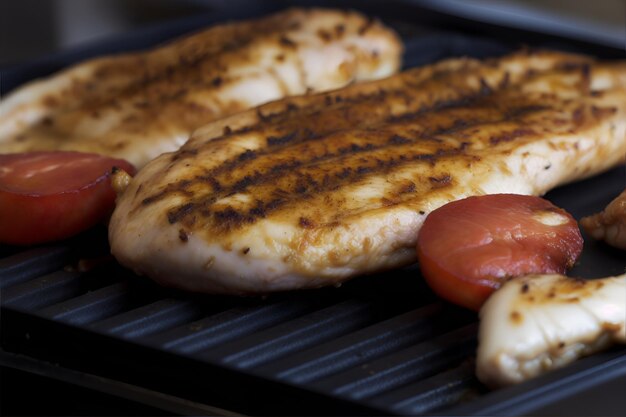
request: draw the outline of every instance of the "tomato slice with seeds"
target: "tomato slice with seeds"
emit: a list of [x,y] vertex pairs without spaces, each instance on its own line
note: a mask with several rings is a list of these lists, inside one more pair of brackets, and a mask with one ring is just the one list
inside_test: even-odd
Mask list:
[[68,238],[95,225],[110,213],[114,206],[116,194],[111,187],[109,176],[112,168],[117,167],[134,175],[134,167],[126,161],[95,154],[72,152],[31,152],[27,153],[0,155],[0,243],[19,245],[29,245]]
[[563,273],[572,266],[582,251],[583,240],[576,221],[570,214],[542,198],[532,196],[509,194],[496,194],[468,198],[452,202],[435,210],[428,215],[418,235],[417,252],[420,268],[427,282],[436,293],[449,301],[477,311],[489,295],[511,277],[534,273]]

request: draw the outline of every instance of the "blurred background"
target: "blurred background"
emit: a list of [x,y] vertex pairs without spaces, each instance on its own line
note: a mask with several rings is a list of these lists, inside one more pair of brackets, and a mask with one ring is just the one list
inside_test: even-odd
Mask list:
[[[122,33],[129,30],[159,22],[231,8],[247,8],[252,3],[269,2],[273,0],[2,0],[0,4],[0,67],[15,65],[55,51]],[[613,46],[626,46],[626,0],[406,0],[437,10],[476,20],[573,37],[579,37]],[[324,4],[341,6],[343,1],[333,1]]]

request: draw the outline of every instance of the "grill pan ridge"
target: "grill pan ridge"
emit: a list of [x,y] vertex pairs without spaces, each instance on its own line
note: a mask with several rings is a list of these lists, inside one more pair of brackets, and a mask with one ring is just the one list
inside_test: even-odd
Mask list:
[[[1,334],[3,366],[16,355],[134,385],[188,400],[248,414],[416,415],[421,414],[515,414],[532,412],[538,407],[558,400],[595,383],[626,375],[626,349],[618,348],[582,360],[571,366],[511,388],[490,392],[474,378],[474,356],[478,326],[476,315],[440,301],[423,282],[417,266],[356,279],[336,288],[278,294],[262,298],[239,298],[191,294],[163,288],[121,267],[109,256],[105,228],[97,228],[72,240],[34,248],[0,247]],[[405,37],[405,66],[422,65],[449,56],[468,55],[481,58],[505,53],[517,45],[483,37],[431,29],[427,34],[421,26],[397,16],[404,8],[391,9],[397,14],[388,20]],[[547,197],[579,218],[603,207],[625,184],[623,167],[602,175],[552,191]],[[598,243],[586,242],[584,254],[572,273],[591,278],[620,272],[624,267],[622,254]],[[10,72],[17,81],[23,73],[35,74],[37,67]],[[563,390],[563,380],[579,386]],[[72,55],[66,65],[82,57]],[[188,404],[178,412],[190,413]],[[189,30],[200,21],[194,18]],[[572,49],[566,42],[561,49]],[[383,10],[374,11],[385,18]]]

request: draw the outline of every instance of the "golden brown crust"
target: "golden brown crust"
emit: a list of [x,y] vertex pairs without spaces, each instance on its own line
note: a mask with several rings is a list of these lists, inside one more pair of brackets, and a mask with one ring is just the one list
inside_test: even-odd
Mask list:
[[[374,79],[389,75],[399,68],[402,46],[396,35],[381,24],[355,12],[318,9],[291,9],[260,19],[218,25],[150,51],[100,58],[80,64],[43,81],[37,81],[17,91],[0,108],[0,152],[20,152],[38,150],[74,150],[94,152],[125,158],[139,166],[163,152],[177,149],[189,136],[193,129],[214,120],[284,96],[337,88],[355,80]],[[317,62],[322,54],[325,62],[314,67],[310,61]]]
[[[325,196],[325,213],[313,216],[300,215],[298,222],[302,228],[340,223],[345,217],[359,213],[359,209],[347,209],[342,189],[351,184],[367,182],[369,178],[389,176],[407,166],[429,165],[432,170],[427,178],[402,179],[367,209],[399,204],[457,184],[455,172],[461,165],[477,163],[487,155],[510,152],[515,147],[553,135],[582,132],[593,128],[615,114],[618,108],[594,103],[589,93],[591,61],[581,57],[562,56],[548,71],[540,73],[532,68],[521,74],[512,74],[496,61],[483,63],[467,59],[449,61],[435,66],[408,71],[390,80],[378,82],[375,88],[360,86],[312,97],[307,102],[296,98],[259,107],[253,116],[254,121],[236,129],[226,126],[222,134],[205,138],[201,132],[178,152],[170,155],[167,170],[175,170],[204,154],[221,152],[233,138],[255,135],[265,139],[257,149],[242,149],[220,163],[208,166],[190,166],[184,176],[142,199],[140,205],[146,206],[174,194],[185,197],[185,203],[168,210],[167,221],[185,227],[211,230],[211,234],[232,232],[250,226],[259,220],[297,209],[303,213],[314,197]],[[254,200],[246,204],[222,204],[221,199],[241,193],[252,195]],[[532,84],[550,83],[548,90],[530,91]],[[455,169],[446,168],[453,159]]]

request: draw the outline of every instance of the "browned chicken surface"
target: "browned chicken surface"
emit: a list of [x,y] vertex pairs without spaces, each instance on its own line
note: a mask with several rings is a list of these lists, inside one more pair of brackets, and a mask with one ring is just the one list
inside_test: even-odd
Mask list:
[[186,141],[194,128],[221,117],[290,95],[338,88],[357,80],[370,80],[392,75],[399,67],[403,47],[395,33],[378,22],[355,12],[320,9],[291,9],[260,19],[219,25],[150,51],[105,57],[85,62],[46,79],[27,84],[3,99],[0,105],[0,154],[39,150],[74,150],[99,153],[126,159],[139,167],[163,152],[176,150]]
[[603,63],[586,57],[550,52],[523,52],[492,60],[451,59],[426,67],[413,69],[387,79],[312,96],[287,98],[204,126],[177,152],[164,155],[151,162],[134,178],[118,202],[109,228],[112,253],[124,264],[165,284],[200,291],[231,293],[259,293],[334,284],[354,276],[414,263],[417,234],[428,213],[451,200],[487,193],[514,193],[539,195],[560,184],[592,175],[621,163],[626,151],[626,66],[624,62]]
[[601,212],[581,219],[580,223],[586,232],[596,239],[603,240],[615,247],[626,250],[626,190],[617,197]]

